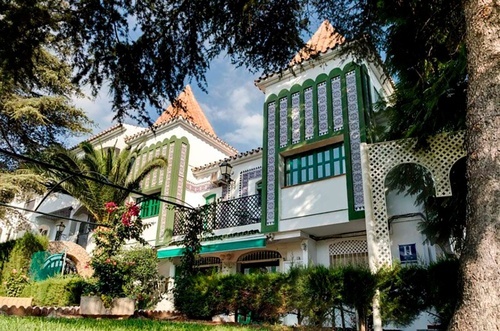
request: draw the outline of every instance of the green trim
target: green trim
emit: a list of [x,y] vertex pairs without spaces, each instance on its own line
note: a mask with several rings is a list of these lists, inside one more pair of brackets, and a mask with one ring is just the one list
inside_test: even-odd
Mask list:
[[[186,137],[178,138],[174,135],[169,139],[165,139],[161,146],[167,145],[167,158],[170,154],[170,149],[173,148],[173,153],[171,158],[169,158],[169,167],[171,167],[170,176],[170,182],[168,192],[166,191],[165,184],[167,180],[168,169],[165,170],[164,179],[162,183],[162,195],[167,196],[176,197],[179,178],[182,178],[178,175],[183,172],[182,194],[180,199],[185,200],[185,193],[190,147],[189,141]],[[164,208],[164,204],[162,204],[159,217],[157,232],[156,246],[158,246],[170,241],[174,224],[175,214],[175,210]],[[181,153],[183,144],[186,144],[186,157],[184,169],[180,169]],[[161,222],[165,222],[165,232],[160,234]]]
[[341,78],[343,111],[344,119],[344,138],[346,154],[346,165],[347,169],[346,176],[349,220],[354,220],[361,219],[365,217],[364,211],[356,211],[354,208],[354,194],[351,156],[350,141],[349,122],[346,78],[346,74],[352,71],[355,71],[358,107],[359,115],[359,127],[361,142],[366,142],[366,133],[364,121],[364,110],[363,103],[362,86],[360,76],[360,66],[352,62],[344,66]]
[[[266,247],[266,238],[260,238],[254,239],[241,241],[229,242],[218,243],[202,245],[200,252],[200,254],[214,253],[230,251],[242,250],[256,248],[261,248]],[[173,247],[169,248],[161,249],[157,251],[157,257],[158,259],[178,257],[183,255],[185,248],[183,247]]]

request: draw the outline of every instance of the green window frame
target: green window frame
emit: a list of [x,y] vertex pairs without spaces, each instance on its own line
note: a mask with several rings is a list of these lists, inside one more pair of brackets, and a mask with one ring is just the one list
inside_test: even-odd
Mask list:
[[155,194],[153,198],[143,198],[137,201],[141,203],[141,208],[140,217],[143,218],[153,217],[158,215],[160,210],[161,201],[155,198],[160,196],[160,194]]
[[285,173],[285,186],[289,186],[306,183],[312,181],[336,176],[341,175],[346,173],[345,154],[344,143],[337,144],[328,146],[303,153],[291,156],[285,159],[286,168]]

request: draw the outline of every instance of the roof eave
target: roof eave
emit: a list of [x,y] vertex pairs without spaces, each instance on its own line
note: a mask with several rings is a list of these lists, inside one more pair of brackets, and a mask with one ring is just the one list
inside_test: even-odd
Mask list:
[[268,87],[273,85],[282,80],[295,76],[297,72],[303,72],[310,69],[322,64],[338,56],[341,52],[344,47],[345,43],[341,45],[337,45],[323,53],[321,53],[314,57],[294,65],[286,67],[279,71],[274,72],[262,78],[260,78],[254,81],[255,86],[257,86],[264,94]]

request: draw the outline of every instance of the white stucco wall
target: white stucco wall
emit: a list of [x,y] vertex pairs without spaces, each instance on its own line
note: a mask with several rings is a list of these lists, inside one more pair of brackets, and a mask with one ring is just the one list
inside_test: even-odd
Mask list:
[[346,175],[331,178],[298,185],[290,187],[286,187],[281,190],[281,212],[280,231],[285,231],[348,222],[348,208],[346,184]]

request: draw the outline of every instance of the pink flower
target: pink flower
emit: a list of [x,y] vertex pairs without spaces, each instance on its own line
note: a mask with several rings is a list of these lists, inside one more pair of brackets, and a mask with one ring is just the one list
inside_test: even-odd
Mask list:
[[117,210],[118,208],[118,207],[115,202],[108,202],[106,203],[105,204],[105,208],[108,213],[111,213]]
[[127,212],[131,214],[131,216],[138,216],[140,212],[140,209],[138,205],[132,202],[128,202],[127,204],[126,202]]
[[126,226],[130,226],[131,224],[131,217],[129,213],[127,212],[125,212],[122,216],[121,220],[122,224]]

